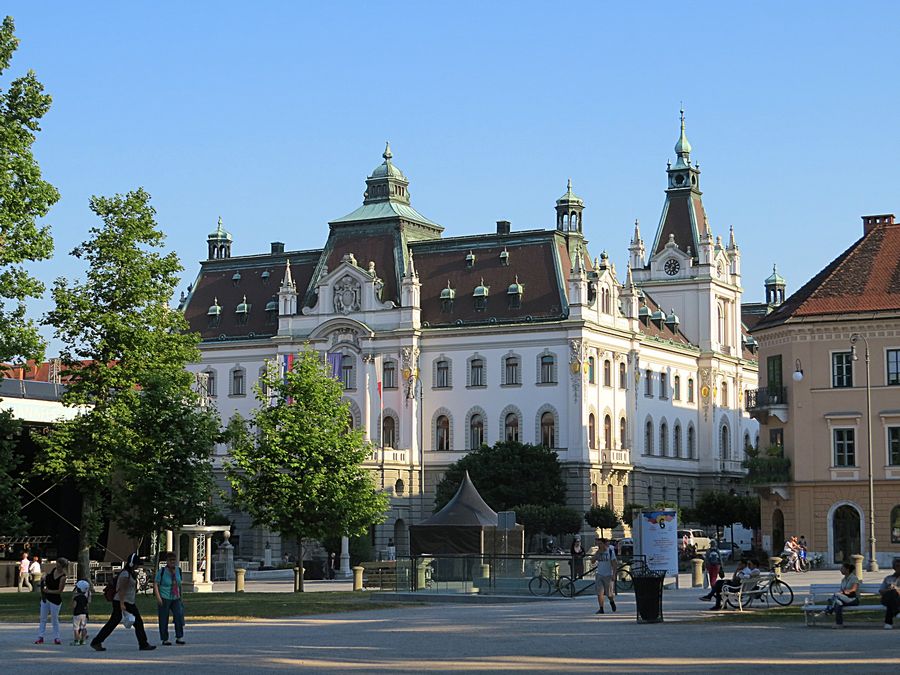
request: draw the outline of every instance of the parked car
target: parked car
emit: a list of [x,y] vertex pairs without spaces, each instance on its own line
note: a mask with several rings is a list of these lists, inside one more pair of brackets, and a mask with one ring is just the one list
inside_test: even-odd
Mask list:
[[710,538],[706,536],[702,530],[696,529],[683,529],[677,531],[679,552],[684,549],[685,537],[687,537],[687,544],[694,546],[695,552],[703,552],[709,549],[711,542]]

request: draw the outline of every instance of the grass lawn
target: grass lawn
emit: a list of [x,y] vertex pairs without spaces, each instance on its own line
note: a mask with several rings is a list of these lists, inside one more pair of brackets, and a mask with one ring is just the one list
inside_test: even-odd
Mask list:
[[[410,603],[379,601],[376,595],[368,593],[333,592],[294,593],[190,593],[185,595],[185,611],[190,620],[215,620],[267,619],[406,606]],[[36,593],[0,593],[0,622],[38,622],[40,595]],[[109,605],[99,592],[94,595],[90,610],[92,622],[109,615]],[[153,595],[139,595],[137,603],[144,617],[156,617],[156,603]],[[66,593],[60,619],[68,621],[71,617],[71,593]]]
[[[710,620],[727,623],[747,623],[751,624],[770,623],[794,623],[805,624],[805,619],[801,604],[797,604],[795,598],[795,604],[785,607],[773,606],[767,609],[753,608],[740,612],[736,610],[729,610],[717,612],[709,612],[709,618],[702,618],[702,622]],[[844,612],[844,623],[850,625],[855,624],[859,625],[872,624],[880,627],[883,617],[883,613],[864,613]],[[828,626],[834,623],[834,616],[819,616],[816,622],[816,626]],[[868,605],[876,605],[881,608],[877,601],[867,597],[861,604]]]

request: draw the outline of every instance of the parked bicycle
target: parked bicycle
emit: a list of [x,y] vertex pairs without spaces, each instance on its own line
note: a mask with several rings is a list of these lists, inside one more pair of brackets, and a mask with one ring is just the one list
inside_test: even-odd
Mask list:
[[[742,593],[741,604],[743,608],[751,607],[754,602],[768,604],[770,599],[780,606],[787,606],[792,604],[794,597],[794,592],[788,583],[773,575],[771,577],[761,576],[756,587],[749,591]],[[730,596],[725,599],[725,604],[732,609],[739,609],[737,598]]]
[[625,591],[629,591],[633,589],[633,577],[635,574],[639,575],[649,570],[649,568],[643,559],[633,558],[629,560],[622,560],[617,567],[616,574],[616,589],[618,592]]
[[[571,580],[569,576],[557,576],[552,573],[548,574],[544,567],[549,567],[544,563],[539,562],[535,564],[534,575],[528,585],[529,591],[532,595],[539,596],[549,596],[556,592],[562,594],[561,585],[568,585]],[[555,562],[553,569],[559,569]]]

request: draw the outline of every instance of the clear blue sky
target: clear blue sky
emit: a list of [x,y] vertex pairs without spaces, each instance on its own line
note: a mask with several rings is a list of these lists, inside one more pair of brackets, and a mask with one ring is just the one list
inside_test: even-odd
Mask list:
[[[81,272],[67,254],[95,222],[87,207],[90,195],[123,192],[143,185],[153,196],[160,223],[186,266],[184,286],[193,279],[219,214],[235,238],[235,255],[264,252],[272,240],[285,241],[289,249],[321,247],[329,222],[360,205],[365,181],[389,138],[396,163],[410,179],[413,206],[446,228],[445,236],[491,231],[497,219],[510,219],[515,229],[554,226],[554,205],[569,177],[586,204],[585,225],[592,256],[605,249],[623,270],[633,221],[639,217],[645,237],[652,239],[663,204],[666,161],[674,157],[680,100],[684,102],[694,159],[701,163],[705,205],[716,235],[733,225],[743,253],[745,300],[762,299],[762,281],[777,261],[792,292],[862,233],[860,214],[900,212],[900,96],[897,39],[900,3],[794,2],[749,3],[483,2],[300,3],[174,2],[6,2],[1,12],[14,15],[21,44],[8,76],[32,67],[55,100],[35,150],[46,176],[63,194],[49,217],[58,244],[55,259],[37,268],[45,280]],[[33,305],[36,317],[47,308],[46,302]]]

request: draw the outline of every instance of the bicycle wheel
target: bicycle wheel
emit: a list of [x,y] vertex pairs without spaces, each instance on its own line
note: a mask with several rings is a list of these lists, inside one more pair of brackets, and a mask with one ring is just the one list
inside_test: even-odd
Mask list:
[[560,594],[564,597],[571,598],[575,596],[576,589],[575,582],[569,577],[564,575],[559,578],[557,585]]
[[810,563],[808,559],[801,559],[799,562],[799,572],[804,573],[808,572],[810,568]]
[[531,594],[537,596],[544,596],[549,595],[552,589],[552,584],[548,579],[542,576],[535,576],[529,582],[528,588]]
[[774,579],[769,586],[769,593],[772,599],[778,604],[782,606],[787,606],[793,603],[794,595],[793,591],[787,583],[779,579]]
[[616,591],[629,591],[633,589],[633,579],[631,571],[626,568],[617,570],[616,576]]

